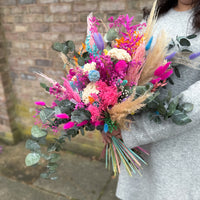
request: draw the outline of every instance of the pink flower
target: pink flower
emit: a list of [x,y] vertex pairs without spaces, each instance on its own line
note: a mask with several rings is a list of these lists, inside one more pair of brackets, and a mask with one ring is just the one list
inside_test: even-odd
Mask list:
[[165,73],[171,63],[172,62],[169,62],[163,66],[158,67],[155,71],[154,74],[156,76],[160,76],[164,73]]
[[35,102],[36,105],[45,106],[46,104],[46,103],[42,101],[37,101],[39,102]]
[[70,121],[71,122],[69,122],[65,124],[64,123],[63,129],[69,129],[73,127],[75,123]]
[[65,119],[69,119],[69,116],[67,114],[63,113],[55,115],[57,118]]
[[100,117],[100,112],[99,108],[91,104],[90,106],[89,104],[88,110],[91,114],[91,119],[93,122],[97,121]]
[[150,82],[155,85],[157,83],[161,80],[161,78],[157,78],[150,81]]
[[127,65],[126,61],[122,60],[119,60],[115,65],[115,69],[118,74],[121,75],[121,74],[124,75],[128,67],[128,63]]
[[78,127],[83,126],[89,122],[86,120],[76,125]]

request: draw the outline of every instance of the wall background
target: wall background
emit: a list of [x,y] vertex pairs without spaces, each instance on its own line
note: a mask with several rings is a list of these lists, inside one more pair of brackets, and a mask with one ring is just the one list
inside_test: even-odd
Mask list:
[[[30,134],[30,129],[34,122],[33,117],[35,108],[34,101],[38,100],[42,100],[47,97],[39,83],[40,82],[33,72],[38,71],[42,72],[57,80],[63,75],[62,66],[62,62],[57,53],[51,49],[51,44],[56,41],[62,42],[63,41],[72,40],[80,44],[85,41],[86,25],[86,17],[92,10],[97,17],[102,18],[105,22],[108,17],[127,13],[135,16],[135,23],[139,23],[142,18],[142,13],[141,11],[144,6],[151,7],[153,0],[71,0],[0,0],[0,139],[10,143],[15,143],[25,136]],[[101,147],[98,141],[100,139],[98,134],[89,133],[86,137],[79,137],[73,143],[69,143],[67,147],[76,151],[88,151],[98,152]]]

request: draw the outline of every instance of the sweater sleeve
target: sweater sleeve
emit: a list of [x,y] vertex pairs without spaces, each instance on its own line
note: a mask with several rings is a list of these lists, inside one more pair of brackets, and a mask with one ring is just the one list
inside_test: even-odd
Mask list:
[[136,121],[132,124],[129,130],[126,130],[122,131],[122,137],[124,141],[125,144],[130,148],[134,148],[134,147],[146,144],[160,141],[160,140],[175,136],[182,133],[183,132],[188,132],[188,135],[190,130],[190,129],[199,126],[200,120],[200,81],[198,81],[193,84],[186,90],[180,93],[181,96],[182,94],[182,101],[192,103],[194,106],[193,111],[191,111],[188,115],[192,121],[192,122],[189,123],[185,125],[177,125],[173,123],[169,120],[167,121],[162,121],[161,125],[154,122],[149,120],[147,114],[144,113],[136,117]]

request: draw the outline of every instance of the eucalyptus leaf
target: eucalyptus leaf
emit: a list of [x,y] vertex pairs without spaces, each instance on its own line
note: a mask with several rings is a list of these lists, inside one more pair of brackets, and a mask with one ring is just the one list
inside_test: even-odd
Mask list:
[[62,113],[61,109],[57,106],[53,108],[56,110],[55,111],[55,115],[61,114]]
[[194,106],[192,105],[194,104],[189,103],[185,103],[181,105],[182,110],[186,112],[191,112],[192,111]]
[[65,45],[65,44],[57,42],[56,42],[52,45],[52,49],[59,52],[62,52]]
[[66,42],[65,43],[67,46],[69,50],[73,52],[75,49],[75,45],[73,41],[69,40]]
[[49,178],[49,174],[47,173],[42,173],[41,172],[40,177],[44,179],[48,179]]
[[189,40],[185,38],[182,38],[182,40],[181,38],[179,42],[181,46],[190,46],[191,44]]
[[41,138],[46,136],[47,135],[47,131],[45,130],[40,129],[37,125],[34,125],[31,130],[31,135],[35,138]]
[[175,112],[177,105],[177,103],[176,105],[173,101],[169,104],[168,109],[168,116],[170,116]]
[[50,170],[54,170],[52,171],[56,170],[56,169],[58,166],[58,164],[54,163],[48,163],[47,168]]
[[107,43],[107,41],[110,42],[114,40],[118,37],[118,35],[117,31],[113,28],[109,29],[110,30],[106,33],[105,37]]
[[83,135],[85,135],[84,130],[83,128],[80,128],[81,135],[85,136]]
[[35,165],[39,162],[40,158],[40,154],[36,153],[30,153],[26,156],[25,161],[26,166],[31,166]]
[[54,117],[55,115],[54,109],[50,108],[43,108],[45,109],[41,110],[39,115],[41,120],[42,120],[43,124],[44,123],[48,122],[46,121]]
[[65,54],[68,54],[69,53],[69,49],[68,46],[63,46],[62,52]]
[[36,151],[40,149],[40,146],[36,141],[29,139],[26,141],[25,147],[30,150],[32,151]]
[[197,35],[195,34],[193,34],[188,36],[187,35],[187,39],[193,39],[197,37]]
[[180,78],[180,73],[178,68],[176,67],[174,67],[174,72],[177,77]]
[[56,153],[52,153],[54,154],[50,154],[50,163],[57,163],[55,162],[59,161],[60,157],[60,155]]
[[40,86],[46,90],[48,93],[49,91],[49,87],[44,83],[40,83]]
[[78,59],[78,63],[81,67],[82,66],[86,63],[85,62],[84,58],[80,57]]
[[80,123],[86,120],[90,120],[91,115],[89,111],[84,109],[80,109],[78,110],[74,110],[71,114],[71,120],[76,122],[79,123]]
[[184,125],[191,122],[192,121],[187,115],[182,112],[178,110],[176,110],[172,116],[172,120],[175,124],[180,125]]

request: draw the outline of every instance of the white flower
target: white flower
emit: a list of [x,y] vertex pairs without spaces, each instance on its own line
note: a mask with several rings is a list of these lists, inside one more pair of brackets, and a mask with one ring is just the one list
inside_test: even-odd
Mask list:
[[107,55],[109,55],[109,56],[118,60],[124,60],[128,62],[132,61],[131,60],[131,57],[129,53],[125,50],[123,49],[114,48],[110,50]]
[[92,93],[98,94],[99,92],[96,88],[96,87],[95,83],[91,83],[93,82],[89,83],[83,91],[82,96],[82,101],[86,104],[90,103],[89,102],[89,97],[90,97]]
[[96,70],[96,63],[94,62],[90,63],[85,64],[83,70],[84,72],[88,72],[89,74],[89,71],[94,70]]

